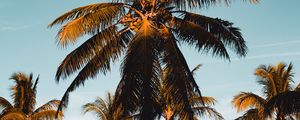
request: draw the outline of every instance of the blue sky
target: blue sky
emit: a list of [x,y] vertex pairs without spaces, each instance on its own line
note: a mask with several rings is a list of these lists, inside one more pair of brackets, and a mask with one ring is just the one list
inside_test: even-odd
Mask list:
[[[262,0],[260,4],[254,5],[247,2],[240,2],[237,0],[229,6],[221,5],[203,10],[192,11],[209,16],[222,18],[234,22],[236,26],[240,27],[249,48],[248,56],[244,58],[237,58],[233,53],[231,56],[232,61],[230,62],[214,57],[209,54],[203,54],[195,52],[194,48],[182,45],[182,50],[191,68],[199,64],[203,64],[203,67],[197,72],[196,79],[203,95],[215,97],[218,101],[215,107],[227,120],[231,120],[239,116],[230,104],[233,96],[241,91],[249,91],[260,94],[261,87],[257,85],[255,76],[253,74],[255,69],[261,64],[276,64],[279,62],[293,62],[295,75],[294,79],[295,83],[300,83],[300,73],[300,23],[299,25],[300,17],[298,14],[300,1],[296,0],[282,1],[284,0]],[[85,40],[84,38],[80,39],[79,43],[64,49],[59,48],[55,42],[55,38],[58,28],[56,27],[50,29],[46,27],[50,22],[63,13],[74,8],[91,3],[102,2],[98,0],[57,0],[0,0],[0,96],[9,98],[10,93],[8,89],[14,83],[8,79],[12,73],[20,71],[27,73],[33,72],[36,77],[40,73],[40,82],[38,87],[37,102],[40,105],[54,98],[60,99],[73,77],[56,84],[54,80],[55,73],[59,64],[68,53]],[[70,103],[65,115],[65,120],[93,120],[96,118],[91,114],[82,115],[81,106],[87,102],[92,102],[98,96],[104,96],[106,91],[114,91],[119,80],[119,63],[112,66],[114,66],[110,74],[106,76],[99,74],[97,78],[87,81],[84,87],[81,87],[71,94]]]

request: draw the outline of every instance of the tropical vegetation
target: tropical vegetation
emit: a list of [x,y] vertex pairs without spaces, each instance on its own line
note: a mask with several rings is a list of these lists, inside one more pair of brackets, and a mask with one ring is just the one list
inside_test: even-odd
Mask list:
[[293,83],[293,74],[292,70],[293,66],[292,64],[287,65],[284,63],[280,63],[276,66],[270,65],[269,66],[263,65],[259,66],[255,71],[255,75],[257,76],[258,80],[258,84],[262,85],[262,96],[255,94],[251,92],[242,92],[235,96],[232,102],[234,107],[239,111],[237,112],[246,111],[241,117],[237,118],[237,120],[261,120],[270,119],[283,120],[298,119],[300,110],[300,93],[299,91],[300,83],[294,90],[291,83]]
[[[23,73],[19,72],[13,74],[10,79],[14,81],[15,85],[11,87],[12,96],[13,102],[9,102],[6,98],[0,97],[0,120],[29,120],[27,119],[34,120],[38,120],[42,119],[53,120],[55,119],[56,111],[57,108],[60,102],[60,101],[54,99],[41,106],[37,108],[35,108],[36,102],[37,85],[39,80],[38,76],[34,81],[33,78],[33,74],[27,75]],[[60,111],[57,116],[57,119],[62,119],[63,115],[64,114]]]
[[119,84],[115,93],[115,107],[120,107],[124,108],[124,115],[131,115],[135,113],[140,113],[141,119],[153,119],[159,116],[162,112],[161,108],[156,96],[160,94],[159,90],[160,80],[159,75],[162,70],[169,70],[165,82],[166,87],[176,102],[177,108],[181,110],[178,114],[180,118],[189,119],[194,119],[194,114],[190,98],[201,95],[199,88],[194,79],[186,61],[178,45],[180,43],[195,47],[198,52],[210,53],[214,56],[218,56],[229,60],[229,55],[226,48],[232,49],[238,56],[245,56],[247,52],[247,48],[239,28],[233,26],[233,23],[219,18],[213,18],[199,14],[188,12],[187,9],[207,8],[220,2],[216,0],[165,0],[161,1],[157,0],[140,0],[134,1],[126,0],[93,4],[79,7],[65,13],[53,21],[49,26],[51,26],[63,24],[57,35],[57,41],[63,48],[71,44],[77,42],[78,38],[84,35],[93,35],[81,45],[66,56],[58,68],[56,75],[56,81],[67,78],[74,73],[79,72],[71,84],[67,89],[61,100],[60,110],[67,105],[70,92],[74,91],[78,86],[83,85],[86,80],[90,78],[94,78],[99,72],[105,74],[110,71],[111,63],[115,63],[124,54],[124,58],[121,67],[121,79]]

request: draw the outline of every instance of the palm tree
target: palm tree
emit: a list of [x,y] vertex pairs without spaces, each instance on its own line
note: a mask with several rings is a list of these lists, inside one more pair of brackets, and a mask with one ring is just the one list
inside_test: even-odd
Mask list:
[[95,113],[99,119],[100,120],[119,120],[125,117],[122,116],[122,109],[123,108],[119,107],[115,109],[114,110],[113,104],[114,96],[110,95],[112,94],[108,92],[106,97],[107,99],[105,100],[100,97],[97,98],[94,102],[85,104],[83,107],[84,111],[84,113],[91,112]]
[[61,104],[58,110],[60,110],[67,105],[70,92],[74,91],[78,86],[83,85],[88,78],[94,78],[99,72],[106,74],[110,69],[110,64],[115,62],[123,55],[125,55],[121,68],[121,80],[118,86],[115,94],[116,98],[116,104],[124,108],[124,114],[129,114],[137,112],[141,112],[141,119],[154,119],[162,111],[155,97],[159,95],[159,74],[161,65],[164,69],[168,69],[169,73],[166,77],[166,86],[175,97],[174,99],[178,105],[178,109],[183,110],[178,114],[182,117],[192,119],[194,115],[189,99],[191,96],[200,95],[200,91],[194,79],[186,61],[182,53],[179,48],[178,43],[183,43],[194,47],[199,51],[206,53],[211,53],[215,56],[219,56],[229,60],[229,56],[226,46],[236,52],[241,57],[246,55],[247,48],[239,28],[233,26],[231,22],[217,18],[213,18],[198,14],[186,11],[186,9],[205,8],[220,3],[216,0],[133,0],[118,0],[112,2],[102,3],[98,3],[80,7],[65,13],[53,21],[49,26],[51,26],[63,24],[57,36],[57,43],[63,47],[76,42],[79,37],[87,34],[92,36],[81,45],[66,56],[58,68],[56,75],[56,80],[59,81],[68,77],[78,71],[79,72],[63,96]]
[[[0,97],[0,108],[2,108],[0,112],[0,119],[3,120],[15,120],[13,119],[21,120],[30,119],[34,120],[45,119],[54,119],[56,112],[55,108],[56,109],[60,103],[60,101],[58,100],[52,100],[36,109],[35,110],[36,100],[36,90],[39,77],[34,81],[33,78],[33,74],[28,75],[18,72],[20,73],[14,73],[10,79],[14,80],[16,84],[17,85],[15,85],[11,87],[13,103],[9,102],[6,98]],[[58,119],[62,119],[63,114],[60,111],[58,114]]]
[[[197,117],[206,116],[213,118],[216,120],[222,120],[224,119],[221,114],[217,112],[214,108],[210,107],[216,103],[216,101],[213,97],[203,96],[192,96],[189,100],[192,108],[195,115],[193,119],[197,120]],[[160,91],[161,96],[158,99],[160,98],[161,108],[162,106],[164,116],[166,120],[172,120],[176,118],[183,119],[178,113],[181,111],[178,107],[175,100],[172,98],[176,97],[171,93],[169,92],[167,87],[166,86],[164,81],[166,80],[165,77],[168,73],[169,74],[166,70],[162,73]],[[193,75],[194,75],[197,70],[203,65],[199,64],[191,71]]]
[[[242,92],[235,96],[232,102],[235,108],[236,107],[238,112],[245,111],[245,114],[236,119],[238,120],[263,120],[267,118],[267,117],[271,118],[275,117],[273,115],[275,114],[276,120],[284,120],[287,118],[291,118],[300,111],[300,95],[297,91],[297,86],[293,91],[291,84],[293,81],[292,64],[287,65],[283,63],[279,63],[276,67],[271,65],[267,66],[266,65],[262,65],[256,69],[255,74],[258,78],[258,83],[263,86],[263,94],[265,98],[250,92]],[[285,105],[280,104],[285,102]],[[289,100],[289,102],[285,101]]]

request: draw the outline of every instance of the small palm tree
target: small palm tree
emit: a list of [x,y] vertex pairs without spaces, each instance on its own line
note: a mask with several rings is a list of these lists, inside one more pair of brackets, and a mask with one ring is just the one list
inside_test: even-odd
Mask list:
[[[181,116],[179,114],[181,110],[182,109],[178,109],[178,106],[174,98],[175,97],[174,94],[172,94],[166,86],[166,82],[164,82],[166,79],[167,74],[169,74],[167,70],[165,70],[162,74],[161,80],[162,79],[160,90],[161,92],[160,101],[164,116],[166,120],[173,120],[174,118],[187,119],[185,118],[181,118]],[[189,99],[192,109],[194,113],[195,114],[193,119],[197,120],[197,117],[206,116],[214,118],[216,120],[222,120],[224,119],[220,113],[218,113],[214,108],[210,107],[216,103],[216,101],[213,97],[201,96],[195,96],[197,95],[190,97]],[[193,75],[194,75],[197,70],[203,65],[199,64],[191,71]]]
[[[205,8],[219,3],[218,0],[113,0],[113,2],[102,3],[98,3],[80,7],[65,13],[53,21],[49,26],[64,24],[58,33],[58,44],[64,47],[70,44],[77,42],[78,38],[84,35],[91,35],[93,36],[84,42],[84,43],[67,55],[58,68],[56,75],[56,80],[64,79],[79,71],[79,72],[63,96],[59,111],[62,107],[67,105],[70,92],[74,91],[78,86],[83,85],[88,78],[94,78],[99,72],[106,74],[110,69],[110,65],[118,60],[120,56],[125,55],[121,69],[121,80],[115,93],[116,99],[115,103],[124,108],[124,114],[130,114],[138,111],[141,112],[141,119],[153,119],[162,112],[156,98],[159,94],[159,74],[161,65],[170,72],[166,78],[166,86],[172,93],[176,94],[174,99],[182,111],[179,115],[190,119],[194,118],[194,113],[190,103],[189,98],[195,95],[200,96],[200,91],[194,79],[186,61],[178,45],[180,42],[195,47],[198,51],[211,53],[215,56],[219,56],[226,59],[230,59],[226,48],[232,49],[238,55],[242,57],[246,55],[247,51],[247,47],[241,33],[239,28],[235,27],[232,22],[217,18],[213,18],[198,14],[186,11],[186,9]],[[232,1],[230,0],[223,0],[226,2]],[[255,2],[256,0],[250,0]]]
[[[299,112],[300,106],[300,95],[298,91],[297,93],[298,87],[293,90],[291,84],[293,81],[292,64],[287,65],[283,63],[279,63],[276,67],[271,65],[267,66],[266,65],[262,65],[256,69],[255,74],[258,78],[258,83],[263,86],[263,94],[265,98],[250,92],[242,92],[234,97],[232,102],[234,107],[236,107],[238,112],[247,110],[243,116],[236,119],[238,120],[263,120],[267,118],[267,117],[271,118],[275,117],[273,115],[275,114],[276,120],[284,120],[287,118],[291,118]],[[282,105],[283,102],[286,105]],[[288,101],[289,99],[289,102],[285,102]]]
[[[39,78],[38,76],[34,82],[33,80],[33,76],[31,73],[29,76],[23,73],[14,73],[11,78],[11,79],[15,81],[16,85],[12,86],[11,89],[12,93],[13,103],[11,103],[6,99],[2,97],[0,97],[0,106],[2,110],[0,114],[0,119],[3,120],[11,120],[15,119],[20,120],[30,119],[34,120],[45,119],[55,119],[56,110],[55,110],[60,103],[60,101],[58,100],[52,100],[36,109],[35,110],[36,100],[36,90]],[[60,111],[58,114],[58,119],[62,119],[63,114]]]
[[121,107],[115,108],[113,106],[114,96],[110,95],[112,94],[108,92],[106,97],[107,99],[105,100],[100,97],[97,98],[94,102],[85,104],[83,107],[84,113],[91,112],[95,113],[99,119],[100,120],[117,120],[124,119],[124,117],[122,115],[123,112]]

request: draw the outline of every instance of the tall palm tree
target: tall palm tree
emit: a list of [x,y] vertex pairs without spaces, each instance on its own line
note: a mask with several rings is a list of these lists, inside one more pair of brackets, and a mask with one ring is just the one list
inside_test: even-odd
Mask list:
[[[220,3],[216,0],[133,0],[118,0],[112,2],[91,4],[86,6],[79,7],[65,13],[53,21],[49,26],[51,26],[63,24],[57,36],[57,43],[63,47],[76,42],[79,37],[87,34],[92,36],[81,45],[66,56],[58,68],[56,75],[56,80],[60,81],[79,71],[79,72],[63,96],[59,110],[68,103],[69,94],[76,88],[81,85],[89,78],[94,78],[99,72],[106,74],[110,69],[110,64],[115,62],[123,55],[125,55],[121,68],[121,80],[115,93],[116,99],[115,103],[124,108],[124,114],[131,114],[140,111],[142,119],[154,119],[162,111],[155,97],[159,95],[159,79],[160,67],[163,66],[163,69],[168,69],[169,73],[166,77],[166,86],[176,96],[174,99],[179,106],[177,107],[183,110],[180,114],[181,117],[192,119],[194,115],[193,110],[188,100],[191,96],[200,95],[200,91],[194,79],[186,61],[177,43],[183,43],[194,47],[200,52],[209,53],[229,60],[229,55],[226,48],[227,47],[235,51],[237,55],[242,56],[246,55],[247,48],[239,28],[233,26],[233,23],[222,19],[209,17],[199,14],[189,12],[185,9],[204,8]],[[231,0],[223,0],[227,2]]]
[[84,113],[91,112],[95,113],[99,119],[100,120],[119,120],[123,118],[124,118],[122,114],[122,109],[123,108],[119,107],[115,109],[114,108],[113,106],[114,96],[110,95],[112,94],[108,92],[105,100],[100,97],[97,98],[94,102],[85,104],[83,107]]
[[[293,90],[291,84],[293,81],[292,64],[287,65],[283,63],[279,63],[276,67],[271,65],[267,66],[266,65],[262,65],[256,69],[255,74],[258,78],[258,83],[263,86],[263,94],[265,98],[250,92],[242,92],[235,96],[232,102],[235,108],[236,107],[238,112],[245,111],[245,114],[236,119],[238,120],[263,120],[267,118],[267,117],[271,118],[275,117],[272,115],[276,114],[275,115],[276,120],[284,120],[289,117],[298,113],[300,108],[300,95],[297,91],[298,86]],[[280,103],[284,100],[289,100],[289,102],[283,102],[287,105],[287,103],[291,103],[289,109],[283,109],[289,106],[282,106]]]
[[[33,78],[33,74],[28,75],[18,72],[20,73],[14,73],[10,79],[14,80],[15,82],[17,84],[11,87],[13,103],[9,102],[6,98],[0,97],[0,107],[2,111],[0,111],[0,120],[11,120],[15,119],[20,120],[30,119],[34,120],[45,119],[55,119],[56,109],[60,103],[60,101],[58,100],[52,100],[36,109],[35,110],[36,100],[36,90],[39,78],[38,76],[34,82]],[[58,114],[58,119],[62,119],[63,114],[60,111]]]
[[[175,100],[173,98],[175,97],[174,94],[170,93],[170,92],[166,86],[166,83],[164,82],[166,79],[167,74],[169,74],[167,70],[166,70],[162,73],[160,90],[161,96],[157,99],[160,99],[161,107],[162,107],[164,116],[166,120],[172,120],[176,118],[183,119],[178,113],[180,113],[181,109],[178,109],[178,107]],[[196,96],[196,95],[189,98],[189,101],[192,106],[191,106],[195,115],[193,119],[197,120],[198,117],[207,116],[215,119],[216,120],[222,120],[224,119],[220,113],[218,113],[214,108],[210,107],[216,103],[216,101],[213,97],[203,96]],[[191,71],[193,75],[194,75],[197,70],[203,65],[199,64]]]

